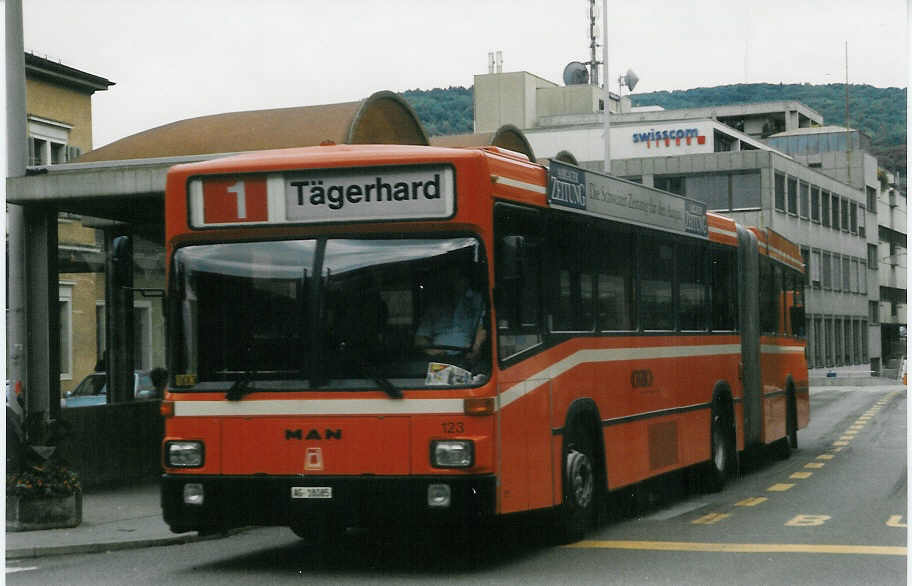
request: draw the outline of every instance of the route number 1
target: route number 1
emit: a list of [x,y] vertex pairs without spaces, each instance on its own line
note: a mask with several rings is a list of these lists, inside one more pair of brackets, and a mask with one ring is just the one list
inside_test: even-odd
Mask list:
[[242,177],[235,176],[231,177],[215,177],[203,179],[203,198],[204,224],[222,224],[264,222],[268,222],[268,211],[266,178],[262,176],[254,176]]
[[239,181],[227,188],[227,192],[236,194],[237,200],[237,219],[246,219],[246,197],[244,183],[243,181]]

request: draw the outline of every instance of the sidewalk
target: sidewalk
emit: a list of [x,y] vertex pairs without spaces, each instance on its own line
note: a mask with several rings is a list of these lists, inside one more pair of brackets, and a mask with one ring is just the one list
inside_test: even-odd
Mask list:
[[902,381],[896,378],[888,376],[873,376],[867,365],[855,365],[827,368],[809,369],[809,387],[831,387],[835,386],[844,387],[856,386],[871,387],[904,387]]
[[65,554],[88,553],[182,543],[215,537],[201,537],[195,532],[173,534],[162,519],[158,481],[154,480],[134,485],[83,494],[83,522],[75,528],[18,532],[5,532],[6,560]]
[[[6,533],[6,560],[65,554],[88,553],[182,543],[221,537],[217,535],[202,537],[195,532],[173,534],[162,520],[158,481],[154,480],[134,485],[88,493],[83,496],[83,521],[77,528],[65,529]],[[811,391],[837,390],[833,387],[863,387],[871,391],[904,388],[901,382],[890,378],[872,377],[864,366],[809,370]],[[829,371],[835,371],[836,377],[826,375]]]

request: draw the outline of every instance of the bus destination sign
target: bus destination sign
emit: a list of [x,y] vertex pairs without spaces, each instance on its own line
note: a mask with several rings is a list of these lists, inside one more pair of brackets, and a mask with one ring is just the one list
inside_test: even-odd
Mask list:
[[359,169],[345,168],[287,172],[279,174],[193,178],[189,184],[191,227],[203,227],[297,223],[313,223],[446,218],[453,214],[455,207],[455,183],[453,169],[445,164],[424,166]]
[[547,189],[547,199],[550,206],[567,208],[591,215],[635,223],[668,231],[704,237],[708,237],[708,227],[706,217],[706,207],[704,203],[648,187],[621,180],[611,176],[552,160],[549,166],[549,179]]

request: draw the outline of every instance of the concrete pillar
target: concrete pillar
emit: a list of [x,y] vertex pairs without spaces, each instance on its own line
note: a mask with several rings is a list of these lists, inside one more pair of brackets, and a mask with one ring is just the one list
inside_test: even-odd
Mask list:
[[28,377],[26,385],[28,406],[34,425],[40,425],[37,414],[44,413],[42,420],[56,419],[59,414],[60,403],[59,342],[59,298],[57,264],[57,213],[55,208],[35,206],[28,206],[24,211],[26,237],[25,272],[28,294],[26,318],[26,348]]

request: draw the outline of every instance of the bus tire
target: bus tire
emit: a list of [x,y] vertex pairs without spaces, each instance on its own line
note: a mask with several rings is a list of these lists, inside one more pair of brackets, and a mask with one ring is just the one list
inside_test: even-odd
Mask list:
[[789,447],[794,450],[798,448],[797,432],[798,428],[797,419],[797,407],[795,393],[793,387],[789,386],[787,393],[787,410],[786,417],[787,435]]
[[557,512],[557,530],[556,535],[558,542],[564,544],[579,541],[593,524],[596,516],[599,493],[598,482],[600,475],[598,471],[595,447],[592,434],[578,423],[569,428],[564,444],[564,470],[562,503]]
[[773,451],[778,458],[784,460],[789,458],[792,450],[797,448],[797,415],[795,394],[793,389],[790,385],[786,392],[786,435],[772,444]]
[[705,465],[703,477],[704,492],[718,492],[723,489],[729,477],[734,471],[734,465],[737,456],[735,452],[734,438],[731,432],[730,415],[717,406],[713,410],[711,418],[710,441],[711,439],[710,451],[711,457],[709,462]]

